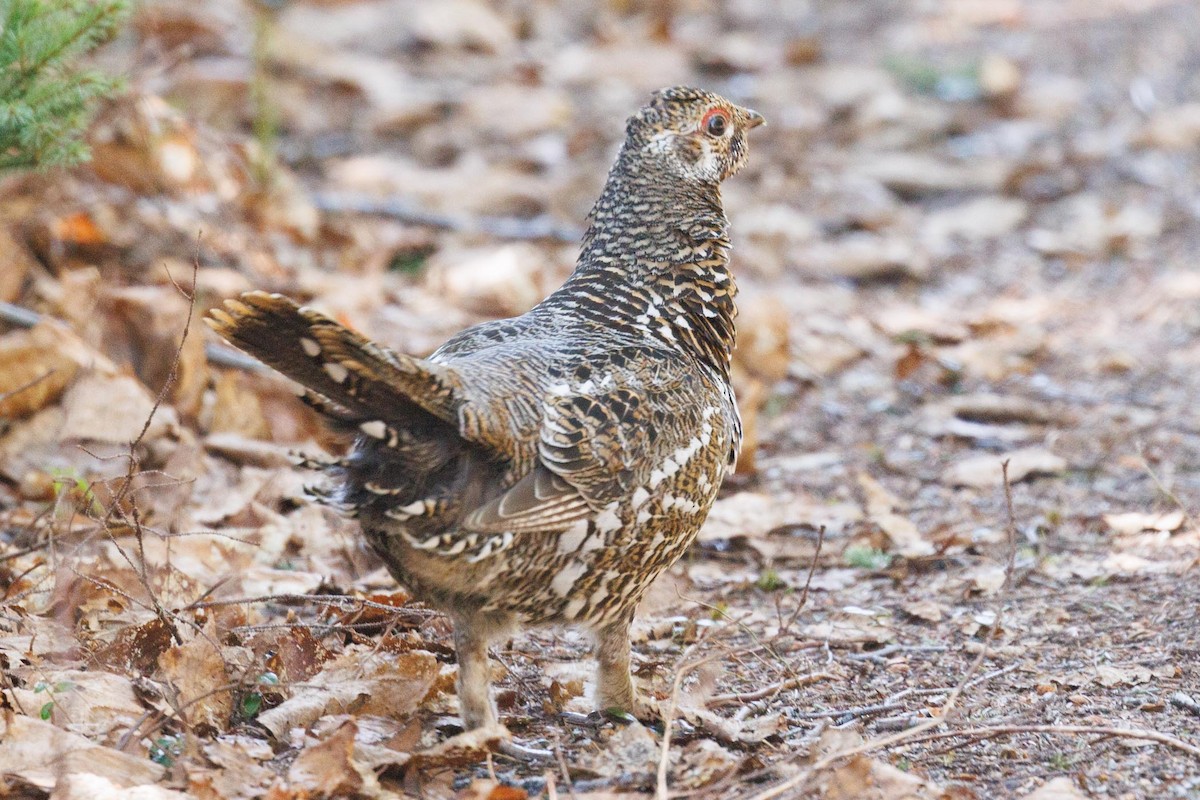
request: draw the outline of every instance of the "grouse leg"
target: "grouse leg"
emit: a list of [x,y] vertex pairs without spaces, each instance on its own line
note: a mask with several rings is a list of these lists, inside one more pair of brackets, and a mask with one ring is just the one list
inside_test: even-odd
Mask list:
[[597,683],[597,706],[600,711],[619,710],[638,716],[641,709],[637,704],[630,671],[631,648],[629,631],[631,622],[630,617],[606,624],[595,631],[597,643],[596,655],[598,664]]
[[491,642],[511,627],[482,614],[460,614],[454,616],[454,639],[458,662],[457,690],[461,706],[461,713],[464,729],[469,730],[498,724],[497,710],[490,696],[491,669],[488,648]]

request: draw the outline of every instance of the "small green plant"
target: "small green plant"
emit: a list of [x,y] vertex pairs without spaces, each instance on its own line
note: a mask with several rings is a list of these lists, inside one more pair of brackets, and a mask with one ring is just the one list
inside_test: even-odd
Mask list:
[[265,672],[259,676],[256,684],[260,687],[265,687],[261,690],[257,689],[250,691],[243,695],[240,705],[240,711],[245,718],[253,718],[262,710],[264,703],[263,691],[268,687],[279,686],[278,676],[272,672]]
[[893,341],[900,344],[910,344],[926,348],[931,347],[934,343],[932,337],[926,332],[914,329],[911,329],[900,332],[893,337]]
[[417,249],[397,251],[390,260],[388,266],[388,270],[412,276],[420,275],[424,270],[427,260],[434,250],[422,247]]
[[712,620],[717,621],[724,619],[728,616],[728,605],[724,601],[720,601],[711,608],[709,616]]
[[82,138],[91,116],[91,107],[96,99],[110,95],[118,88],[119,82],[95,70],[79,68],[78,59],[116,34],[128,11],[128,0],[0,0],[0,171],[72,165],[85,160],[89,154]]
[[919,94],[935,96],[945,101],[956,102],[976,100],[982,93],[980,82],[980,64],[976,63],[947,67],[919,57],[894,56],[884,59],[884,67],[912,91]]
[[1071,759],[1063,753],[1056,753],[1049,759],[1049,765],[1054,771],[1064,772],[1069,770],[1072,764]]
[[170,767],[183,754],[186,742],[184,735],[166,735],[158,737],[149,748],[149,756],[151,760],[165,767]]
[[891,562],[891,556],[881,550],[876,548],[857,545],[852,545],[845,550],[844,555],[845,563],[850,566],[870,570],[877,570],[886,568]]
[[757,588],[764,591],[771,592],[786,588],[786,583],[774,569],[767,568],[760,576],[755,584]]
[[56,501],[60,501],[66,496],[73,497],[77,508],[87,514],[100,513],[100,505],[92,489],[90,482],[80,474],[76,468],[51,468],[50,473]]
[[624,725],[632,724],[638,721],[634,715],[623,709],[616,707],[605,708],[605,715],[614,721]]
[[46,693],[50,699],[43,704],[39,710],[39,718],[47,722],[51,718],[55,704],[55,694],[63,694],[75,688],[75,684],[70,681],[60,681],[52,684],[42,681],[38,681],[34,686],[34,690],[35,694]]

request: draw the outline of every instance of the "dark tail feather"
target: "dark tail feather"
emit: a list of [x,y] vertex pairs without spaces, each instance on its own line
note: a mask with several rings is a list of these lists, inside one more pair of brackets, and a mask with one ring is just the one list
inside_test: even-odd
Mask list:
[[437,365],[380,348],[331,318],[275,293],[251,292],[226,302],[223,309],[212,309],[204,321],[224,339],[305,387],[305,401],[333,420],[350,426],[376,420],[409,422],[415,416],[429,415],[457,427],[456,375]]

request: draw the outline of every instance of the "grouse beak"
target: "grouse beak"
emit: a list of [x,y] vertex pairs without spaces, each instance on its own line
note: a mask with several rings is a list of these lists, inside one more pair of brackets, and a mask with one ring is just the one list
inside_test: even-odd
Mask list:
[[759,126],[765,124],[766,120],[760,113],[750,109],[743,109],[746,118],[745,127],[748,130]]

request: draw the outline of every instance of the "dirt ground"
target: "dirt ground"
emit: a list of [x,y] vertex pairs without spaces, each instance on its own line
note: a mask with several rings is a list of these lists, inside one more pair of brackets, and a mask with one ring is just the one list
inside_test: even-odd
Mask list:
[[[0,383],[0,796],[45,798],[603,797],[615,793],[679,797],[966,798],[1200,798],[1200,171],[1200,4],[1151,0],[537,2],[533,0],[311,0],[270,4],[146,2],[98,62],[129,77],[128,93],[100,111],[87,168],[0,179]],[[542,762],[487,755],[485,738],[459,731],[448,622],[399,591],[340,516],[308,502],[292,453],[338,448],[282,382],[224,348],[197,323],[203,310],[252,287],[289,293],[406,352],[425,353],[464,325],[527,310],[570,272],[578,234],[631,114],[653,89],[684,82],[710,88],[763,113],[748,168],[724,186],[741,292],[736,387],[753,439],[694,547],[646,597],[635,630],[635,673],[667,724],[591,717],[588,642],[574,630],[529,631],[496,651],[500,715],[518,743],[554,754]]]

